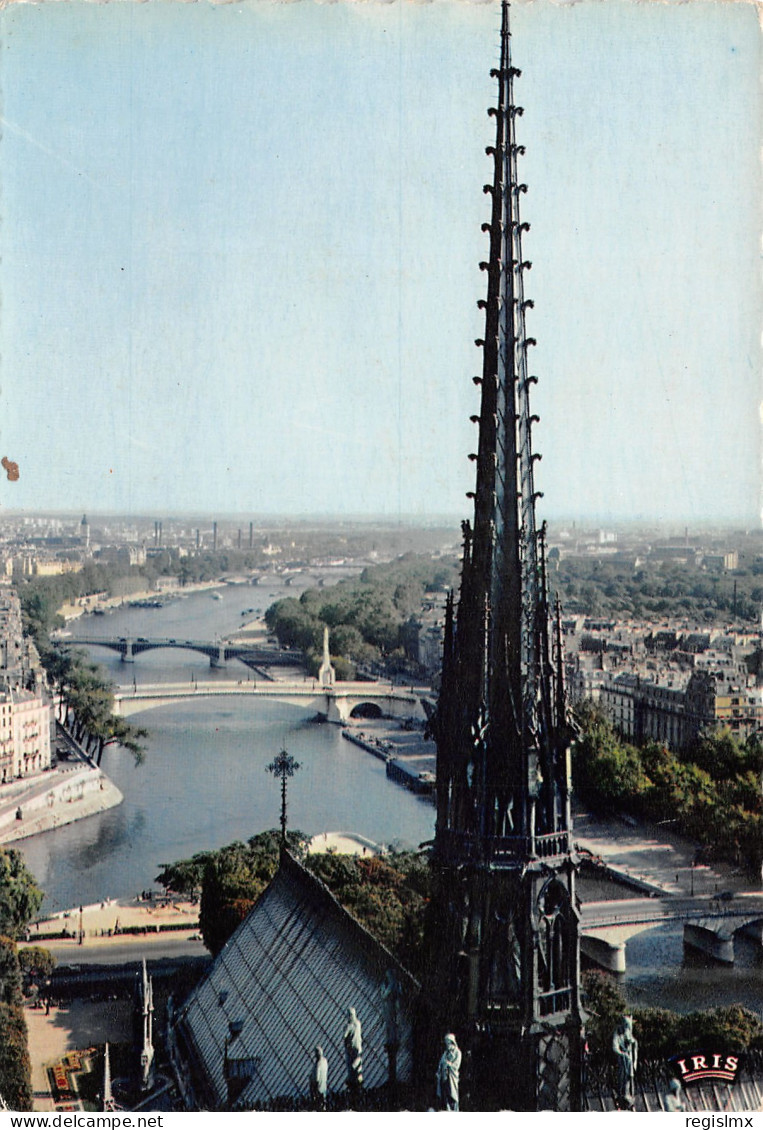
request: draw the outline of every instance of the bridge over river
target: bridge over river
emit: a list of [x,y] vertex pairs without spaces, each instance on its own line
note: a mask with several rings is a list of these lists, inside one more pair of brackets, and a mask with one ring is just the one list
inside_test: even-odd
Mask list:
[[429,688],[414,688],[376,682],[343,682],[324,687],[317,679],[303,678],[297,681],[287,679],[252,681],[171,684],[167,683],[122,686],[115,689],[115,712],[125,717],[149,709],[201,698],[274,698],[287,703],[301,705],[337,723],[346,722],[351,716],[386,717],[423,721],[427,718],[421,699],[432,695]]
[[589,958],[612,972],[625,972],[625,949],[628,938],[668,922],[682,922],[684,926],[684,944],[726,965],[734,963],[734,935],[741,932],[751,935],[763,945],[763,893],[737,893],[732,899],[672,896],[602,901],[583,904],[581,912],[581,950]]
[[303,662],[302,652],[273,647],[265,648],[228,641],[181,639],[169,638],[90,637],[86,638],[66,638],[66,646],[85,647],[102,647],[119,653],[123,662],[130,663],[141,653],[161,649],[174,649],[189,650],[209,656],[212,668],[224,668],[229,660],[238,660],[264,675],[262,669],[269,667],[300,667]]

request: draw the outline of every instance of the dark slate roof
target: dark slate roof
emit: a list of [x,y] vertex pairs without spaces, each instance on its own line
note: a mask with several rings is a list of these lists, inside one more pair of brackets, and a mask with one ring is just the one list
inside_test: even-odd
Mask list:
[[411,1026],[417,984],[394,957],[339,905],[326,886],[285,852],[277,875],[222,950],[210,970],[179,1011],[177,1024],[195,1076],[203,1072],[201,1091],[209,1104],[221,1109],[227,1105],[228,1092],[224,1074],[225,1039],[243,1021],[240,1033],[229,1040],[229,1058],[255,1060],[250,1079],[234,1105],[243,1110],[285,1096],[307,1095],[314,1046],[321,1045],[329,1062],[329,1091],[343,1088],[346,1076],[343,1036],[349,1006],[355,1007],[363,1031],[363,1071],[365,1087],[379,1087],[387,1080],[387,1060],[380,988],[388,969],[394,968],[403,991],[399,1009],[400,1046],[397,1063],[398,1080],[409,1080],[412,1068]]

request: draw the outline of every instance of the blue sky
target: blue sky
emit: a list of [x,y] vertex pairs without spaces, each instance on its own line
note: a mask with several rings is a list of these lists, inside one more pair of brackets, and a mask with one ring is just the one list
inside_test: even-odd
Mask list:
[[[498,4],[461,1],[209,4],[154,2],[13,4],[0,11],[3,92],[0,371],[0,452],[19,463],[20,479],[2,484],[0,505],[12,509],[417,515],[468,514],[477,391],[469,378],[477,371],[486,239],[489,120],[500,16]],[[760,34],[754,5],[694,1],[684,4],[537,0],[511,9],[525,159],[523,216],[532,226],[525,245],[537,374],[539,480],[546,515],[757,522],[760,511]]]

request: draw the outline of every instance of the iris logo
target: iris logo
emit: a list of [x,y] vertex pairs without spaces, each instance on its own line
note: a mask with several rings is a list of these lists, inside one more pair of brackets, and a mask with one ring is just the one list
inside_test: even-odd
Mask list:
[[678,1069],[680,1081],[684,1084],[708,1080],[716,1080],[730,1085],[735,1082],[740,1060],[740,1055],[719,1052],[703,1053],[687,1055],[681,1057],[675,1056],[671,1058],[671,1063]]

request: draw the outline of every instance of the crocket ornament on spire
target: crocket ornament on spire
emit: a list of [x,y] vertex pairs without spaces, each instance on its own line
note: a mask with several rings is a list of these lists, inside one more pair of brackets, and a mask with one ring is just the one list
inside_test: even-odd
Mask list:
[[525,278],[530,266],[521,246],[529,225],[520,219],[520,200],[528,190],[519,173],[524,146],[517,141],[516,125],[523,112],[513,90],[521,72],[512,64],[509,4],[502,2],[500,66],[491,72],[497,83],[497,105],[488,111],[496,125],[495,143],[487,148],[494,174],[484,190],[491,202],[488,260],[480,265],[487,275],[484,337],[476,342],[482,353],[478,431],[473,522],[465,522],[460,595],[447,603],[441,687],[434,727],[437,744],[437,822],[433,856],[434,888],[428,932],[432,975],[427,1009],[428,1055],[452,1032],[464,1054],[461,1109],[570,1110],[580,1109],[582,1026],[579,992],[579,929],[575,893],[576,859],[572,852],[569,765],[571,730],[567,716],[560,631],[556,630],[546,587],[545,528],[537,523],[533,429],[530,356],[535,340],[527,333]]

